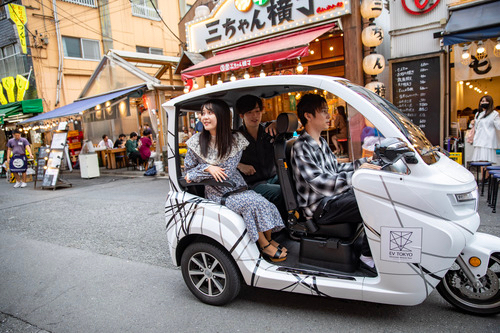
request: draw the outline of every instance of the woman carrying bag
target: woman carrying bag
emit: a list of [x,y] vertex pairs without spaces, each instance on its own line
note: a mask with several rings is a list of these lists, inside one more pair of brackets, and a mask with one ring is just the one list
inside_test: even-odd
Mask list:
[[480,99],[479,106],[479,110],[476,116],[473,129],[475,133],[474,134],[473,143],[474,149],[472,157],[472,161],[485,161],[497,164],[496,149],[500,148],[500,116],[498,112],[493,109],[493,100],[491,96],[485,95]]

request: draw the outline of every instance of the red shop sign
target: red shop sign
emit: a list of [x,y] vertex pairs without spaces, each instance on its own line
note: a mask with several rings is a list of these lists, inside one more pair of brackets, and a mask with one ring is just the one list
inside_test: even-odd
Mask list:
[[404,9],[410,14],[415,15],[421,15],[431,11],[433,9],[439,4],[440,0],[434,0],[437,1],[429,6],[431,7],[426,8],[429,4],[429,0],[413,0],[416,8],[416,10],[414,10],[410,9],[406,3],[408,1],[412,1],[410,0],[402,0],[402,4]]

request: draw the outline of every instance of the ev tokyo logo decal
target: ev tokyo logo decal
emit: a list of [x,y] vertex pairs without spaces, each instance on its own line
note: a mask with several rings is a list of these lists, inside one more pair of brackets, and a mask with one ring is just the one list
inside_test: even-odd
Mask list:
[[411,250],[407,247],[406,246],[411,244],[412,242],[411,240],[412,232],[392,231],[390,233],[390,250],[392,251],[407,252],[411,252]]
[[416,15],[421,15],[429,12],[432,10],[439,4],[440,0],[401,0],[403,7],[409,14]]
[[421,260],[422,228],[398,228],[382,227],[381,238],[381,260],[409,263],[420,263]]

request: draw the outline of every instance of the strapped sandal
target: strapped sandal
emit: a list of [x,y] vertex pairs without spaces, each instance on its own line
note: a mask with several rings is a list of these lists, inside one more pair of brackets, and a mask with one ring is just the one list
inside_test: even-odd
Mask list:
[[[287,253],[288,251],[284,246],[275,241],[274,242],[278,245],[274,246],[279,250],[283,251]],[[274,240],[271,239],[268,239],[267,240],[269,243]]]
[[275,252],[273,256],[270,255],[263,252],[263,250],[272,245],[269,242],[268,245],[267,245],[262,248],[261,249],[261,254],[263,257],[268,259],[274,262],[280,262],[286,260],[287,258],[287,253],[285,253],[286,255],[283,257],[281,257],[281,256],[283,252],[279,249]]

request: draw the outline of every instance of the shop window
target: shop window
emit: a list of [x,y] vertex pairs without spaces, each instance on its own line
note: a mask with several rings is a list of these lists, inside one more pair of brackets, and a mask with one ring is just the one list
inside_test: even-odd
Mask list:
[[24,62],[24,57],[21,53],[17,44],[13,44],[0,48],[0,78],[11,76],[15,76],[18,74],[23,74],[26,72]]
[[62,1],[67,2],[84,6],[95,8],[97,8],[97,0],[59,0]]
[[140,46],[136,46],[136,52],[143,53],[159,55],[163,55],[163,49],[159,48],[147,47]]
[[158,21],[162,20],[158,14],[162,15],[158,8],[158,4],[157,0],[131,0],[132,14],[134,16]]
[[62,38],[64,50],[65,57],[70,58],[78,58],[88,60],[100,60],[100,52],[99,41],[95,40],[63,36]]

